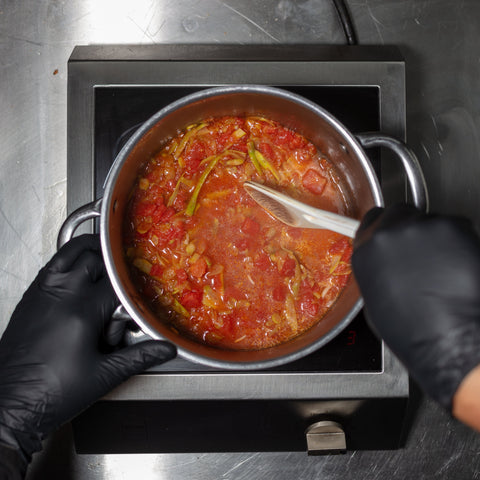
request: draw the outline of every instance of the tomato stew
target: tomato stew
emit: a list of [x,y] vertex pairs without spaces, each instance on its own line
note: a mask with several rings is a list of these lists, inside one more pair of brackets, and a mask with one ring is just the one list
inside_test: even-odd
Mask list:
[[205,343],[223,348],[251,350],[271,347],[292,339],[316,324],[335,302],[350,276],[351,240],[332,231],[292,228],[277,221],[256,204],[243,189],[244,181],[251,180],[267,184],[311,205],[348,215],[348,203],[332,164],[304,137],[278,123],[262,117],[238,117],[208,118],[191,126],[167,143],[161,151],[142,168],[131,198],[125,225],[125,250],[134,281],[152,309],[171,324],[171,328]]

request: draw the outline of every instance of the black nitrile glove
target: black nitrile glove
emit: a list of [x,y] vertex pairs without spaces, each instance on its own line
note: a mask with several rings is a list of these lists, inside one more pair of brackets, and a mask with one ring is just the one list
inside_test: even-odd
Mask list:
[[376,208],[367,213],[356,235],[352,260],[352,267],[364,299],[367,318],[373,328],[404,364],[423,389],[446,409],[451,412],[453,396],[464,377],[476,366],[480,364],[480,242],[470,222],[463,218],[424,214],[410,206],[399,205],[386,209]]
[[26,464],[33,453],[41,448],[41,440],[132,375],[140,373],[154,365],[167,361],[176,355],[176,347],[166,342],[150,340],[117,350],[108,346],[105,337],[111,316],[118,302],[106,273],[101,254],[99,238],[95,235],[82,235],[67,243],[39,273],[16,308],[0,342],[0,442],[19,451]]

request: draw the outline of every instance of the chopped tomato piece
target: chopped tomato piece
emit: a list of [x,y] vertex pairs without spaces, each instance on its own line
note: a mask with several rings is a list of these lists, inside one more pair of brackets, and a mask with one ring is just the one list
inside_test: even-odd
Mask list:
[[287,257],[284,262],[281,269],[281,273],[283,276],[290,277],[294,275],[295,273],[296,264],[295,260],[289,257]]
[[342,255],[341,261],[349,261],[352,252],[352,248],[351,241],[347,238],[342,236],[333,243],[329,249],[329,253],[332,255]]
[[229,283],[225,285],[225,296],[234,298],[239,299],[245,299],[245,292],[232,283]]
[[246,141],[247,137],[245,136],[232,145],[231,149],[234,150],[247,153],[247,149],[248,150]]
[[272,265],[269,257],[266,253],[262,252],[255,258],[254,263],[254,265],[262,271],[265,271]]
[[263,155],[269,159],[270,159],[274,158],[274,153],[273,149],[269,143],[264,142],[259,144],[258,149]]
[[201,238],[197,240],[196,245],[196,249],[195,251],[200,254],[200,255],[204,253],[207,247],[208,246],[206,240],[203,238]]
[[172,240],[182,238],[184,234],[184,228],[182,223],[168,224],[170,223],[161,223],[154,226],[149,231],[158,238],[160,246]]
[[287,287],[283,284],[278,284],[274,289],[272,295],[274,300],[277,301],[281,301],[281,302],[285,301],[287,294]]
[[150,270],[150,275],[156,277],[161,277],[162,274],[164,269],[163,268],[161,265],[157,264],[153,264]]
[[249,244],[248,239],[244,238],[239,238],[234,241],[234,245],[238,250],[243,251],[248,249]]
[[220,135],[219,136],[217,140],[217,146],[221,148],[219,149],[222,150],[227,144],[232,143],[232,139],[233,125],[231,129],[230,129],[226,132]]
[[152,220],[154,223],[158,223],[161,222],[164,215],[167,209],[162,203],[161,205],[157,205],[155,210],[152,214]]
[[263,128],[263,132],[267,135],[275,135],[276,137],[278,130],[278,128],[272,125],[268,124],[266,124]]
[[185,210],[188,203],[189,197],[189,193],[187,192],[188,191],[180,190],[175,197],[175,199],[173,203],[173,207],[174,207],[176,211],[181,211]]
[[176,213],[174,208],[170,207],[167,207],[163,212],[161,217],[161,221],[165,222],[172,218],[175,214]]
[[207,271],[208,267],[206,260],[202,257],[200,257],[190,266],[189,271],[191,275],[197,278],[201,278]]
[[290,148],[295,149],[302,147],[306,144],[305,138],[297,134],[294,134],[292,139],[290,140],[289,144]]
[[219,291],[223,290],[224,286],[223,280],[223,276],[222,274],[218,274],[213,276],[211,282],[214,289]]
[[307,296],[305,296],[301,299],[300,304],[300,309],[307,315],[311,317],[315,316],[318,314],[319,308],[318,304],[314,301],[313,297]]
[[279,128],[277,132],[276,140],[279,145],[284,145],[289,143],[293,138],[293,132],[290,131],[284,128]]
[[197,172],[201,161],[206,157],[205,146],[199,141],[194,141],[189,147],[186,152],[184,156],[184,160],[186,169],[190,174]]
[[244,221],[241,227],[241,231],[246,234],[249,235],[257,235],[260,231],[260,224],[255,220],[249,217],[247,217]]
[[348,244],[345,249],[341,258],[341,262],[350,263],[353,250],[353,248],[350,242],[348,240],[347,242]]
[[163,204],[164,203],[163,198],[163,193],[162,189],[159,185],[155,184],[151,184],[149,188],[149,195],[157,205]]
[[183,293],[181,297],[180,302],[184,307],[188,309],[201,307],[202,303],[203,292],[198,290],[188,290]]
[[179,269],[175,272],[176,274],[177,280],[180,282],[184,282],[188,279],[188,275],[186,271],[183,269]]
[[311,192],[318,195],[322,194],[325,188],[327,181],[327,179],[317,171],[313,169],[309,169],[304,175],[302,179],[302,183],[305,188]]
[[135,215],[141,217],[151,216],[155,211],[157,207],[154,203],[145,201],[138,203],[135,208]]
[[157,171],[156,170],[152,170],[152,171],[147,173],[145,177],[146,178],[147,178],[150,183],[154,183],[158,181],[159,179],[159,175]]

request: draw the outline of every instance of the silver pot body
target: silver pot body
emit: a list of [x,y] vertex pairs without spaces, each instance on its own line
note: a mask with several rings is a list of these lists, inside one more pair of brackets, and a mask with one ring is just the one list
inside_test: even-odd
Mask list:
[[129,196],[135,184],[139,169],[145,161],[159,151],[166,141],[176,135],[187,126],[210,116],[239,115],[260,115],[277,121],[303,135],[315,144],[335,166],[349,202],[350,216],[360,219],[371,207],[384,205],[381,189],[371,164],[360,143],[379,146],[385,141],[391,149],[398,150],[414,192],[414,202],[422,208],[426,208],[426,190],[422,174],[415,157],[401,143],[389,137],[367,135],[355,138],[337,119],[319,106],[300,96],[283,90],[264,86],[241,85],[212,88],[189,95],[165,107],[143,124],[130,139],[118,155],[107,177],[103,199],[76,212],[77,222],[67,219],[60,234],[59,243],[64,243],[82,220],[95,216],[100,216],[100,235],[105,263],[110,279],[123,307],[144,332],[152,338],[168,340],[176,345],[180,356],[194,362],[225,369],[247,370],[268,368],[296,360],[309,354],[326,344],[347,326],[362,308],[362,300],[353,275],[338,299],[326,315],[312,328],[298,337],[275,347],[254,351],[232,351],[206,345],[176,333],[150,310],[140,295],[130,277],[124,253],[122,234]]

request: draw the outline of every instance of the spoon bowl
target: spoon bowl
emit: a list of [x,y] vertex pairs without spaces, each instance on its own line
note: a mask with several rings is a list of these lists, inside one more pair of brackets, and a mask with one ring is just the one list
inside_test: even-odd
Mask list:
[[356,232],[359,226],[360,221],[310,206],[303,203],[262,184],[250,181],[245,181],[244,187],[248,194],[263,208],[280,221],[292,227],[307,228],[326,229],[354,238]]

